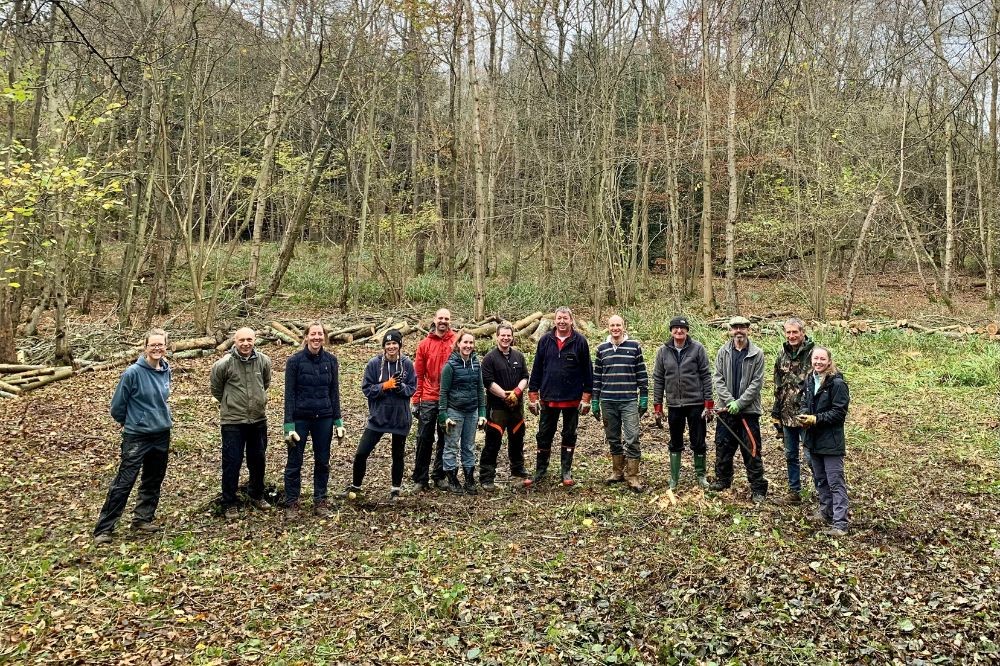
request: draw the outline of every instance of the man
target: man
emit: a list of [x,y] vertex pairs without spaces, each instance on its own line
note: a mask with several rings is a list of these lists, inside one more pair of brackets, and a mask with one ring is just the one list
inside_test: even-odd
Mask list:
[[483,384],[486,389],[487,411],[487,422],[485,432],[485,443],[480,462],[480,481],[484,490],[494,490],[497,459],[505,430],[508,438],[508,454],[511,478],[527,478],[524,462],[523,446],[525,433],[525,423],[523,415],[523,392],[527,388],[529,375],[525,357],[521,352],[513,348],[514,332],[510,323],[503,323],[497,329],[496,338],[497,346],[485,355],[481,364]]
[[238,517],[237,494],[240,473],[245,456],[249,476],[248,493],[254,506],[265,511],[271,507],[263,498],[265,462],[267,440],[266,401],[271,378],[271,361],[267,356],[255,349],[255,331],[250,328],[240,328],[234,335],[234,344],[231,352],[214,364],[211,370],[211,393],[220,405],[222,444],[222,504],[225,517],[230,520]]
[[664,399],[667,404],[667,419],[669,430],[670,490],[676,490],[679,483],[685,424],[687,428],[697,481],[700,487],[707,488],[706,471],[706,423],[713,418],[714,405],[711,373],[707,353],[703,345],[689,337],[689,322],[685,317],[677,316],[670,321],[671,340],[663,344],[657,352],[653,373],[653,390],[654,412],[657,426],[662,427]]
[[753,500],[757,504],[765,500],[768,487],[764,474],[759,423],[764,367],[764,354],[748,337],[750,321],[737,315],[730,320],[730,340],[718,351],[713,376],[714,387],[723,406],[719,411],[719,426],[716,430],[716,477],[709,489],[713,491],[723,491],[731,486],[733,475],[733,460],[737,449],[741,449]]
[[[444,428],[438,425],[438,407],[441,371],[452,351],[455,335],[450,326],[451,312],[443,307],[436,312],[431,329],[426,338],[419,343],[415,354],[416,390],[411,399],[413,414],[418,417],[415,461],[412,480],[422,490],[430,490],[430,479],[441,490],[447,490],[442,458],[445,438]],[[433,473],[429,476],[432,451],[434,458]]]
[[778,441],[782,441],[787,465],[788,491],[785,502],[793,504],[801,503],[800,448],[803,432],[797,419],[803,383],[810,370],[810,358],[815,343],[806,335],[804,322],[800,318],[793,317],[786,320],[783,327],[786,341],[774,363],[774,403],[771,413],[772,422]]
[[644,490],[639,471],[641,455],[639,443],[639,420],[648,410],[648,375],[640,343],[628,337],[624,320],[621,316],[613,315],[608,320],[609,337],[597,346],[594,367],[592,411],[596,419],[602,421],[611,454],[613,471],[605,483],[612,484],[624,480],[632,491],[640,493]]
[[151,534],[161,529],[154,521],[167,464],[172,421],[172,416],[168,401],[171,383],[171,369],[164,359],[168,335],[161,329],[152,329],[145,336],[143,353],[122,374],[112,399],[110,411],[112,418],[122,426],[121,459],[118,471],[109,491],[94,531],[94,543],[99,544],[110,543],[115,525],[124,511],[128,499],[141,470],[141,479],[138,497],[134,510],[132,529]]
[[566,306],[557,309],[555,315],[555,329],[544,334],[538,343],[529,380],[529,410],[540,417],[536,441],[537,445],[536,468],[533,478],[524,480],[525,487],[541,482],[547,473],[552,444],[560,416],[562,420],[561,445],[561,476],[564,487],[573,487],[572,466],[579,416],[590,412],[593,383],[593,369],[586,338],[574,330],[572,311]]

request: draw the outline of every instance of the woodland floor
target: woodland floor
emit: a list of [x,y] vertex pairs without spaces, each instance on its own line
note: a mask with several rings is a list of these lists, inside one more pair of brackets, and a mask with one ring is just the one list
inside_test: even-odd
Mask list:
[[[734,491],[709,498],[694,487],[688,452],[676,507],[666,501],[666,433],[643,424],[644,471],[651,490],[639,496],[601,484],[610,466],[597,422],[582,418],[575,491],[549,486],[527,494],[507,484],[503,453],[500,491],[469,498],[425,493],[388,506],[388,445],[380,444],[370,462],[365,495],[323,522],[309,515],[290,525],[276,512],[249,511],[228,523],[207,510],[219,490],[218,414],[207,393],[210,358],[176,361],[172,401],[176,424],[159,517],[166,530],[150,538],[129,533],[126,513],[111,547],[93,547],[91,530],[118,461],[118,434],[106,412],[119,370],[81,375],[0,405],[0,661],[47,663],[243,663],[447,664],[650,663],[997,663],[1000,659],[1000,449],[997,418],[997,343],[947,341],[897,333],[822,339],[835,348],[852,390],[847,468],[852,509],[852,533],[839,541],[819,535],[807,518],[813,506],[752,505],[738,464]],[[339,347],[348,441],[333,453],[331,491],[344,486],[366,413],[358,388],[363,365],[375,348]],[[282,369],[291,348],[267,346],[277,372],[271,391],[268,480],[279,484],[284,461],[281,439]],[[774,499],[783,494],[785,467],[779,444],[767,437],[764,460]],[[780,338],[760,336],[770,362]],[[308,452],[303,485],[307,496],[312,462]],[[528,459],[532,460],[534,420],[529,418]],[[649,359],[658,343],[641,335]],[[711,354],[722,343],[720,337],[706,341]],[[406,473],[413,464],[411,432]]]

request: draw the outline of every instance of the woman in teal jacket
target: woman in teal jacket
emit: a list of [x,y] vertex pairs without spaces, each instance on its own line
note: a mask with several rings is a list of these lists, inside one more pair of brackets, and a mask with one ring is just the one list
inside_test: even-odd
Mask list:
[[458,459],[460,454],[466,482],[464,492],[474,494],[478,493],[474,476],[476,462],[475,437],[477,427],[481,429],[485,424],[485,399],[480,362],[474,351],[475,337],[470,333],[462,331],[456,338],[455,349],[442,369],[439,402],[439,422],[447,430],[443,456],[443,466],[448,482],[448,491],[460,494],[464,491],[457,478]]

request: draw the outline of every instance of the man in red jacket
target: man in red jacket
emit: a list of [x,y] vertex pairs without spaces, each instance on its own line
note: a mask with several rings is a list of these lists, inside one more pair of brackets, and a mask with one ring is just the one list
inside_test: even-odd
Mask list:
[[[455,335],[450,326],[451,312],[443,307],[436,312],[430,333],[418,345],[415,356],[416,390],[411,401],[414,414],[418,419],[415,461],[412,480],[422,490],[430,490],[431,479],[439,489],[447,489],[442,458],[445,435],[444,430],[438,423],[438,406],[441,372],[452,351]],[[432,449],[434,453],[433,473],[429,475]],[[435,448],[435,434],[437,443]]]

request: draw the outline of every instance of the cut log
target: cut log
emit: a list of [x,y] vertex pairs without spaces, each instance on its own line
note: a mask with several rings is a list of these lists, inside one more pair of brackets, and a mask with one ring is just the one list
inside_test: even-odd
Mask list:
[[546,318],[542,318],[539,323],[536,329],[530,338],[536,342],[547,332],[553,328],[553,320]]
[[286,343],[293,346],[298,344],[297,340],[287,334],[280,331],[276,329],[269,327],[269,333],[276,338],[282,342]]
[[996,336],[1000,331],[1000,325],[994,322],[989,322],[985,327],[985,333],[991,336]]
[[61,367],[52,375],[42,377],[32,383],[26,384],[21,387],[23,392],[31,391],[51,383],[72,377],[74,373],[73,369],[68,367]]
[[214,349],[190,349],[173,354],[172,358],[177,359],[199,358],[214,353]]
[[291,341],[291,344],[298,344],[301,340],[301,336],[277,321],[271,321],[270,326],[275,332],[282,334],[282,339],[286,341]]
[[354,340],[354,336],[350,333],[344,333],[329,337],[329,342],[332,344],[346,344],[351,342]]
[[476,337],[488,337],[493,335],[497,331],[499,324],[495,322],[491,322],[484,325],[469,330],[467,331]]
[[370,323],[363,323],[330,331],[327,336],[332,337],[340,335],[352,334],[355,338],[360,337],[363,332],[365,336],[369,336],[373,334],[377,327]]
[[235,342],[234,337],[230,337],[216,346],[215,350],[218,352],[226,352],[232,347]]
[[538,311],[513,323],[512,325],[516,333],[517,332],[525,328],[543,317],[545,313]]
[[538,328],[539,324],[539,319],[528,324],[521,329],[515,331],[515,337],[519,338],[526,337],[530,336]]
[[43,369],[49,366],[41,365],[19,364],[0,364],[0,374],[20,373],[26,371]]
[[216,347],[216,340],[214,336],[205,336],[203,337],[193,338],[175,341],[171,345],[174,352],[179,352],[197,349],[204,349]]
[[10,393],[15,394],[21,393],[22,389],[17,386],[1,381],[0,382],[0,390]]
[[43,366],[39,368],[18,373],[6,376],[4,380],[11,383],[19,383],[23,380],[25,380],[40,376],[51,375],[55,373],[58,368],[46,366]]

